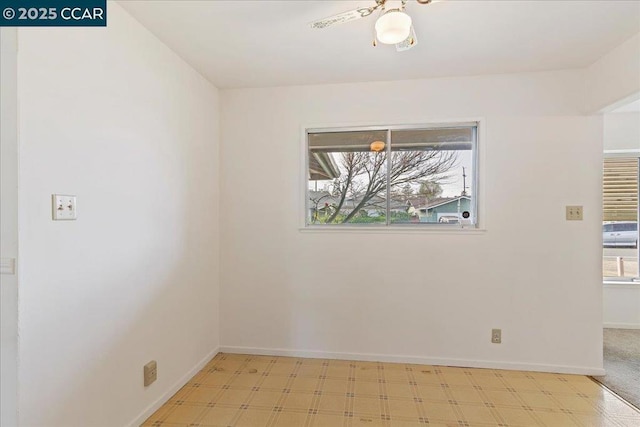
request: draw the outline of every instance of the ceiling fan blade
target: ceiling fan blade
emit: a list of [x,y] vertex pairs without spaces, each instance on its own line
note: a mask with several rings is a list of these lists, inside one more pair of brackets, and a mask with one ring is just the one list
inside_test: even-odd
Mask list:
[[365,17],[369,16],[378,6],[366,8],[361,8],[342,13],[323,19],[315,21],[310,24],[311,28],[317,29],[321,29],[336,24],[344,23]]
[[418,44],[418,42],[413,25],[411,25],[410,30],[409,36],[406,39],[401,42],[396,44],[395,46],[397,51],[399,52],[408,50],[412,48]]

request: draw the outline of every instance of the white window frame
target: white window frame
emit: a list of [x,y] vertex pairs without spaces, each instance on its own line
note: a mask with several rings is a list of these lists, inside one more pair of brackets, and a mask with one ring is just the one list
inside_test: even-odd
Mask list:
[[[634,285],[637,286],[640,285],[640,269],[637,277],[610,277],[603,274],[603,283],[610,285]],[[622,150],[604,150],[603,161],[605,158],[625,157],[625,158],[638,157],[640,162],[640,150],[634,150],[634,149],[622,149]],[[640,247],[637,248],[637,262],[640,267]],[[638,218],[637,218],[638,224],[640,224],[640,206],[638,210]],[[640,194],[639,194],[639,205],[640,205]],[[639,187],[639,193],[640,193],[640,187]],[[601,246],[604,248],[604,245]]]
[[[482,174],[481,166],[484,162],[484,119],[480,118],[448,120],[407,124],[391,124],[387,125],[373,124],[338,124],[310,125],[302,126],[301,163],[301,183],[300,224],[299,231],[338,232],[403,232],[414,233],[419,231],[438,233],[482,233],[486,231],[483,227],[484,221]],[[475,127],[475,141],[472,149],[473,155],[473,173],[472,184],[473,192],[472,203],[475,221],[471,224],[415,223],[377,224],[309,224],[307,220],[309,209],[308,184],[309,149],[308,133],[318,133],[387,130],[389,139],[391,131],[398,130],[427,129],[461,127]],[[391,151],[391,144],[387,143],[387,150]]]

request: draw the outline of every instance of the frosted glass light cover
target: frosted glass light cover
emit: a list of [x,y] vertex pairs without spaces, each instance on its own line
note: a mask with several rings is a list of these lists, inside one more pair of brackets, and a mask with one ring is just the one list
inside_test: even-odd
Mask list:
[[406,39],[409,35],[412,22],[411,17],[405,13],[398,10],[393,10],[384,14],[377,20],[375,25],[376,35],[380,42],[386,44],[394,44],[399,43]]

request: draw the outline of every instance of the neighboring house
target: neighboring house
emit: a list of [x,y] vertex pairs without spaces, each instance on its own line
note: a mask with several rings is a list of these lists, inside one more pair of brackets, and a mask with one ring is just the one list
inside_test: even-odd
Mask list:
[[459,197],[447,198],[438,198],[430,201],[425,205],[420,205],[418,208],[420,222],[428,222],[432,223],[441,222],[458,222],[461,217],[462,212],[471,210],[471,200],[469,196],[457,196]]

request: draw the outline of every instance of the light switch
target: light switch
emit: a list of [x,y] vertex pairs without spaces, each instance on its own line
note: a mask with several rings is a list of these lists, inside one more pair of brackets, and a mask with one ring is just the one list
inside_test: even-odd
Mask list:
[[583,206],[566,206],[566,220],[583,220]]
[[65,195],[53,194],[52,197],[52,216],[53,220],[75,220],[77,217],[77,207],[76,196],[70,195]]

